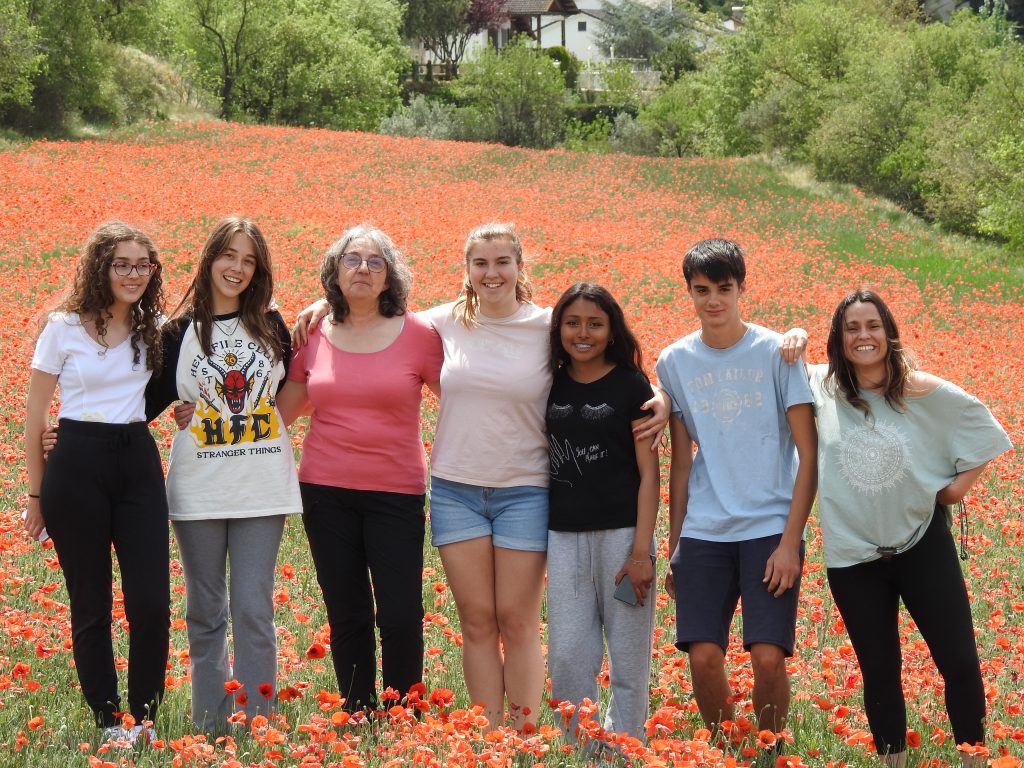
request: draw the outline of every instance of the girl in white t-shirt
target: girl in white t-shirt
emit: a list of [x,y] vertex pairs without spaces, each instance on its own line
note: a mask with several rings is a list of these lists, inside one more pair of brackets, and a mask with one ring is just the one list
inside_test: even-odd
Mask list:
[[491,224],[474,228],[465,245],[465,277],[459,300],[426,313],[441,337],[444,350],[439,418],[431,455],[431,542],[437,546],[458,611],[463,635],[463,669],[470,700],[483,703],[492,728],[503,725],[506,700],[511,726],[520,729],[535,724],[544,686],[544,665],[539,630],[547,545],[548,507],[548,465],[544,413],[551,378],[548,337],[551,311],[535,306],[524,269],[521,242],[511,225]]
[[[35,539],[46,525],[62,567],[70,599],[73,652],[82,691],[106,739],[135,742],[146,723],[153,720],[163,693],[169,638],[169,575],[167,507],[159,453],[145,422],[144,392],[152,374],[161,370],[160,323],[163,305],[160,265],[155,247],[144,233],[117,221],[99,226],[83,248],[70,296],[50,315],[38,339],[32,363],[24,433],[29,492],[25,529]],[[118,557],[126,618],[130,624],[128,670],[128,708],[121,706],[111,636],[112,572],[111,545]],[[60,442],[44,466],[41,439],[57,386],[61,387]],[[122,719],[116,714],[125,708],[132,717]]]

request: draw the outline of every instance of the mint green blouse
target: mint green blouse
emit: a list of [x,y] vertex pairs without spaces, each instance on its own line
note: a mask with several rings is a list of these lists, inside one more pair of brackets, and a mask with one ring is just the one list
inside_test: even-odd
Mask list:
[[906,399],[902,410],[894,410],[883,397],[863,390],[860,395],[870,404],[871,417],[847,403],[836,391],[834,381],[824,384],[827,365],[811,366],[810,382],[816,411],[818,433],[819,515],[827,567],[846,567],[880,558],[878,547],[893,547],[898,552],[910,549],[922,538],[933,516],[936,494],[960,473],[979,466],[1012,448],[1004,429],[979,400],[947,381],[928,394]]

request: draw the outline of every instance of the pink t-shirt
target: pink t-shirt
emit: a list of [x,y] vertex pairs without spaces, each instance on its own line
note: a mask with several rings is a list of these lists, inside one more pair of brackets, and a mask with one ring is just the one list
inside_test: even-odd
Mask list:
[[486,487],[549,486],[548,444],[545,429],[545,409],[552,378],[549,363],[551,310],[525,302],[513,316],[496,319],[478,315],[478,324],[469,329],[451,315],[453,304],[442,305],[423,313],[436,327],[444,346],[441,404],[431,458],[431,474],[445,480]]
[[349,489],[424,494],[426,465],[420,430],[420,407],[423,384],[439,381],[443,355],[440,339],[433,327],[410,312],[404,315],[404,325],[394,343],[375,353],[352,353],[337,349],[317,327],[310,335],[309,343],[295,352],[288,373],[289,380],[304,381],[313,409],[309,431],[304,441],[299,471],[299,481]]

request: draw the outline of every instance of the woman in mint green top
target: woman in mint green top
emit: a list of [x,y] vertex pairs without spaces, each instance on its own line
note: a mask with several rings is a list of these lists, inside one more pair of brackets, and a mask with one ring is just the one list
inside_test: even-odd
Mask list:
[[[883,300],[867,289],[849,293],[835,310],[827,343],[829,365],[808,367],[818,424],[819,512],[829,583],[862,669],[865,708],[877,751],[886,765],[903,766],[906,759],[906,711],[901,682],[899,607],[901,599],[920,630],[945,681],[946,703],[956,743],[984,743],[985,697],[966,588],[943,506],[960,502],[993,458],[1012,448],[1004,430],[980,401],[949,382],[915,369],[901,343],[895,320]],[[979,758],[962,753],[964,766],[973,766]]]

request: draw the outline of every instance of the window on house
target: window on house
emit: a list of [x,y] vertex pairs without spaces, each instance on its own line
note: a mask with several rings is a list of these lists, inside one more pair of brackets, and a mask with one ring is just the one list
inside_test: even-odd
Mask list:
[[579,21],[578,24],[578,31],[583,32],[587,31],[587,22],[585,21]]

